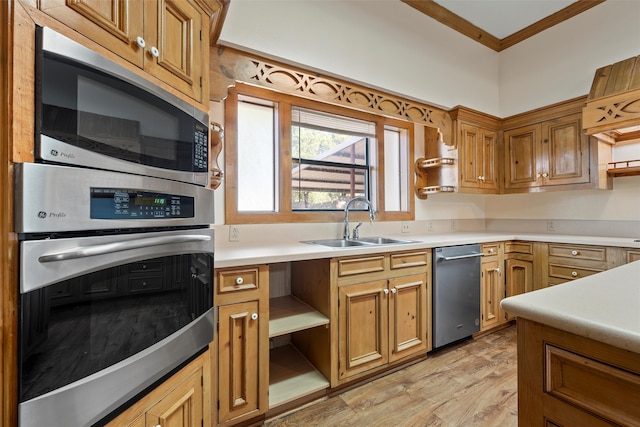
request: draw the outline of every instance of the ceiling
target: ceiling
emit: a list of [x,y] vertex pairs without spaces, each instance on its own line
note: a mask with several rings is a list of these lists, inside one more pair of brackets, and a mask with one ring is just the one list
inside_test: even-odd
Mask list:
[[496,51],[501,51],[605,1],[604,0],[450,0],[401,0],[406,4]]

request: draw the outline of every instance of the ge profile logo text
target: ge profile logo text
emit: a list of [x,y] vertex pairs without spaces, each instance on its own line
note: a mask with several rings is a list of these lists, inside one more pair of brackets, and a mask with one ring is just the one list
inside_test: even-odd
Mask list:
[[43,211],[39,211],[37,215],[38,218],[43,219],[47,217],[47,213]]
[[57,155],[59,154],[57,150],[53,149],[50,152],[51,155],[55,157],[55,156],[59,156]]

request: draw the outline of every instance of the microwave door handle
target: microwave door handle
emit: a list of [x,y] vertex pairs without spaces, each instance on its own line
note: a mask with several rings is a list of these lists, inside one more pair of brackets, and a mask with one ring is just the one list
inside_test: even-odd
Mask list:
[[85,247],[80,247],[56,253],[39,256],[39,261],[42,263],[54,262],[88,257],[148,247],[180,243],[202,242],[211,240],[211,236],[204,236],[181,235],[177,236],[166,236],[147,238],[117,242]]

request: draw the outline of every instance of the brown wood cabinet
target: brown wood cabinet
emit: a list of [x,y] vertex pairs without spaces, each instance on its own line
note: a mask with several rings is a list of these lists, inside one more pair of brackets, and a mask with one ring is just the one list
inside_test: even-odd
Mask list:
[[640,389],[640,355],[520,317],[517,322],[518,348],[518,425],[527,427],[560,426],[631,426],[640,425],[640,407],[637,402]]
[[504,130],[505,158],[505,190],[546,186],[590,183],[590,159],[589,138],[582,133],[581,114],[578,113],[513,129]]
[[485,331],[503,324],[506,320],[505,315],[500,306],[500,301],[505,297],[505,285],[502,265],[504,261],[504,243],[487,243],[482,245],[482,249],[484,254],[481,263],[481,331]]
[[458,151],[458,191],[465,193],[498,193],[500,189],[499,180],[499,154],[497,138],[500,122],[498,118],[463,107],[456,107],[451,113],[455,135],[455,140]]
[[218,323],[217,342],[218,364],[217,400],[219,425],[230,425],[264,415],[268,407],[268,308],[268,266],[263,265],[216,270],[216,302],[218,306]]
[[[506,297],[517,295],[534,290],[534,242],[511,241],[505,243],[505,291]],[[516,317],[506,312],[506,319],[510,320]]]
[[210,388],[211,390],[211,354],[208,350],[170,378],[113,420],[107,425],[111,427],[126,426],[130,427],[157,426],[157,425],[179,427],[200,427],[204,425],[211,425],[211,416],[212,410]]
[[337,290],[338,314],[337,381],[341,384],[372,372],[377,368],[382,369],[389,364],[426,353],[431,347],[430,330],[431,318],[430,250],[333,259]]
[[143,0],[129,1],[112,0],[90,1],[41,0],[39,8],[44,12],[126,60],[202,104],[208,105],[208,88],[209,16],[194,0],[168,1]]

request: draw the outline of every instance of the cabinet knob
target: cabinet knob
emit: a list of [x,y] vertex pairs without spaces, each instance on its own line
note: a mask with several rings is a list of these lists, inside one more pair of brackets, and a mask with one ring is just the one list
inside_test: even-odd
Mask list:
[[149,52],[154,58],[158,58],[159,56],[159,51],[156,46],[152,46],[149,51]]
[[577,256],[578,255],[578,251],[574,250],[570,253],[574,256]]
[[140,36],[138,36],[135,41],[137,46],[141,48],[145,48],[146,44],[145,40]]
[[548,172],[547,174],[546,172],[542,174],[542,177],[546,178],[547,176],[548,178]]
[[242,277],[237,277],[235,281],[236,285],[242,285],[244,281]]
[[386,287],[383,291],[385,295],[388,295],[389,293],[389,289],[386,289]]
[[484,176],[480,176],[480,179],[483,181],[485,181],[485,177]]
[[391,291],[394,295],[395,294],[397,293],[397,289],[396,288],[392,288]]
[[540,178],[542,175],[539,173],[537,173],[536,176],[536,178]]
[[253,313],[252,315],[251,313],[251,318],[252,320],[256,320],[258,319],[258,315],[257,313]]
[[574,271],[571,273],[572,277],[577,277],[578,275],[579,274],[575,271]]

